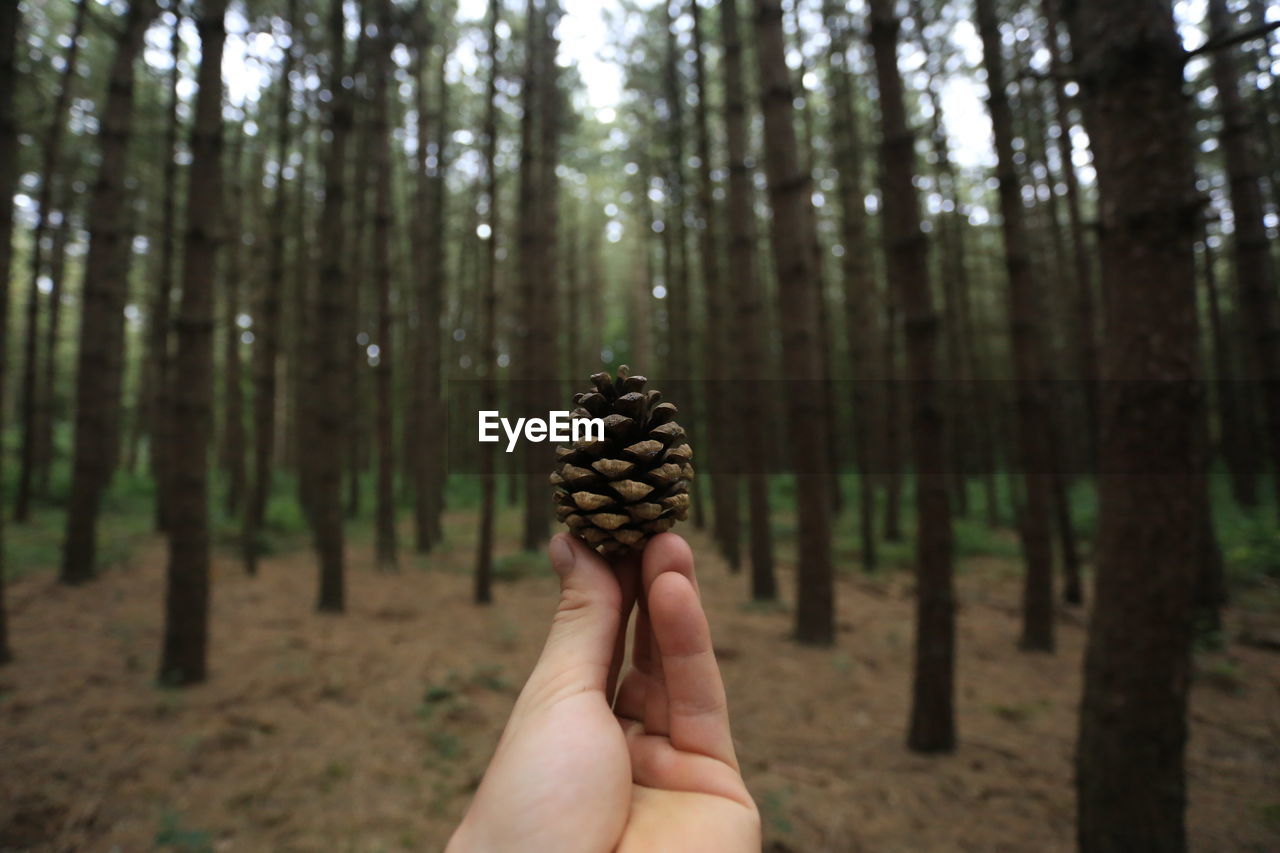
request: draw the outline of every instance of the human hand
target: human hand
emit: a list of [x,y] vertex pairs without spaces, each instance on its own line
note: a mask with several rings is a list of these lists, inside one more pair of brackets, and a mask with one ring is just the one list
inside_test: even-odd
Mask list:
[[[448,853],[533,851],[597,853],[643,851],[759,851],[760,825],[757,809],[742,780],[732,744],[724,690],[694,578],[692,553],[683,539],[671,533],[655,537],[642,554],[611,567],[600,555],[563,533],[551,541],[550,556],[561,582],[560,600],[544,650],[520,696],[468,813],[450,841]],[[638,602],[631,667],[617,690],[631,611]]]

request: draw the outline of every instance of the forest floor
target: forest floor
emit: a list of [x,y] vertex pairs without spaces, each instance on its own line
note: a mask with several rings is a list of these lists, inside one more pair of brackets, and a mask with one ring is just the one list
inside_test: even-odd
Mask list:
[[[431,558],[407,558],[399,575],[376,572],[367,546],[355,544],[346,616],[314,614],[315,570],[305,549],[264,560],[260,577],[248,579],[229,555],[215,563],[210,681],[183,692],[158,688],[153,681],[161,628],[164,552],[156,541],[88,587],[61,588],[46,571],[15,582],[9,592],[17,662],[0,671],[0,851],[352,851],[439,850],[463,811],[543,638],[555,597],[555,581],[541,557],[504,553],[494,606],[480,611],[470,604],[471,538],[460,535]],[[1056,655],[1018,652],[1018,564],[1005,558],[967,558],[959,576],[958,714],[961,745],[952,756],[919,756],[905,750],[913,616],[909,572],[839,578],[839,645],[826,651],[789,642],[790,610],[744,603],[746,578],[729,574],[704,535],[690,532],[730,699],[734,731],[748,784],[761,808],[769,851],[1064,851],[1074,849],[1073,756],[1085,631],[1080,610],[1062,610]],[[1232,641],[1224,651],[1199,653],[1192,698],[1188,820],[1194,850],[1280,850],[1280,655]],[[1234,610],[1226,615],[1231,638],[1260,618],[1276,628],[1275,616]],[[472,530],[473,518],[459,512],[447,521],[449,530]]]

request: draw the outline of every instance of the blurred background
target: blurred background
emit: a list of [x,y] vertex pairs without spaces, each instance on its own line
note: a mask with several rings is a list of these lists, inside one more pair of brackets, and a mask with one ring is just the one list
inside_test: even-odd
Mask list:
[[476,444],[476,410],[543,416],[624,363],[675,403],[696,455],[689,537],[726,679],[738,750],[772,850],[1280,850],[1280,293],[1280,8],[1261,0],[389,0],[7,0],[0,11],[0,188],[8,194],[1,322],[0,851],[375,851],[441,849],[465,809],[543,637],[557,593],[543,550],[554,530],[550,447]]

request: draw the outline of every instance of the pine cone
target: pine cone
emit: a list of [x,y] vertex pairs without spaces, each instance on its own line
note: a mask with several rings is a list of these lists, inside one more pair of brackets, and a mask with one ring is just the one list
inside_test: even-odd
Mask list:
[[604,440],[584,439],[556,449],[557,463],[550,482],[555,486],[556,515],[577,537],[604,555],[618,555],[641,550],[651,536],[670,530],[676,522],[686,520],[690,500],[687,483],[693,478],[692,452],[683,429],[673,420],[678,410],[673,404],[661,401],[660,391],[644,391],[646,377],[631,375],[626,365],[619,367],[616,381],[603,371],[590,377],[597,390],[574,395],[573,419],[602,418],[605,424]]

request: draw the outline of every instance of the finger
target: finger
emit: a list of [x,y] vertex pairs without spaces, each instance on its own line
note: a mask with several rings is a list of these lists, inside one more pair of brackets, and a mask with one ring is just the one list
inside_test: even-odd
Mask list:
[[[642,576],[647,599],[655,580],[665,574],[672,573],[685,577],[696,591],[697,586],[692,552],[686,541],[680,536],[668,533],[652,538],[644,552]],[[645,645],[646,667],[643,718],[646,734],[666,736],[669,732],[668,695],[662,658],[652,631],[652,615],[648,620],[650,639]]]
[[677,749],[710,756],[736,767],[736,761],[730,732],[725,691],[714,653],[708,622],[692,583],[682,573],[666,572],[657,577],[650,586],[648,599],[652,629],[661,657],[670,741]]
[[637,603],[631,650],[631,665],[619,688],[614,706],[615,715],[624,720],[642,721],[644,717],[645,699],[652,657],[651,648],[652,642],[646,603],[644,597],[640,596]]
[[[552,539],[548,550],[552,565],[560,579],[560,598],[544,648],[521,698],[528,694],[541,700],[552,699],[564,692],[605,691],[621,619],[622,593],[617,576],[601,556],[579,541],[566,534],[560,534]],[[551,698],[541,694],[547,691],[552,692]]]
[[651,613],[650,618],[650,630],[648,674],[645,684],[644,708],[643,717],[646,734],[666,736],[669,732],[668,696],[662,657],[653,630],[653,617]]
[[616,695],[616,688],[625,656],[628,623],[635,605],[640,584],[640,555],[632,554],[612,565],[619,582],[621,593],[620,621],[616,633],[616,638],[606,684],[605,695],[611,699]]
[[643,552],[643,577],[644,587],[647,593],[653,582],[661,575],[668,572],[674,572],[687,577],[697,592],[698,584],[695,574],[693,554],[687,542],[677,534],[665,533],[653,538]]

